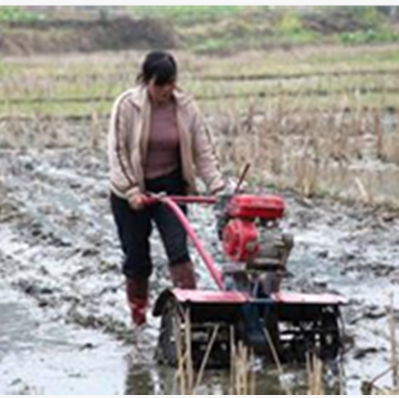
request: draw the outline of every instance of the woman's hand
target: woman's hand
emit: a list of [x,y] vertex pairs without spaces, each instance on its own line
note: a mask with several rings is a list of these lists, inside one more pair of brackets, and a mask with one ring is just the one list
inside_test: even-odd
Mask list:
[[146,195],[140,192],[131,195],[127,198],[130,206],[133,210],[137,210],[135,211],[141,210],[144,208],[147,197]]

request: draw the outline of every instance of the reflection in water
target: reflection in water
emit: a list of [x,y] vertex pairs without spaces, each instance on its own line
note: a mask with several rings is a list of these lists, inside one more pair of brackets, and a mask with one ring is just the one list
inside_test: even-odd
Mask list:
[[33,344],[33,332],[37,326],[34,321],[30,319],[29,314],[25,307],[16,302],[0,302],[0,353],[2,357],[10,352],[14,352],[30,348]]
[[130,357],[127,375],[125,383],[125,395],[148,395],[146,394],[159,395],[172,394],[175,390],[173,385],[175,373],[173,368],[162,367],[155,364],[145,364],[135,363]]
[[[120,345],[104,334],[93,330],[77,328],[59,321],[54,321],[39,309],[34,307],[34,303],[19,292],[11,289],[8,285],[0,284],[0,395],[7,395],[33,394],[52,395],[62,393],[73,395],[88,394],[113,394],[122,392],[125,372],[125,365],[121,360],[125,351]],[[108,377],[111,371],[113,378]]]
[[[322,384],[323,395],[346,395],[347,393],[344,383],[343,364],[341,363],[323,363]],[[286,372],[284,376],[285,380],[284,384],[291,394],[298,395],[308,394],[309,386],[309,375],[306,369],[303,369],[307,366],[305,364],[300,368],[292,368],[286,369]]]
[[[175,369],[170,367],[157,365],[155,361],[151,364],[136,363],[131,357],[128,360],[128,371],[125,384],[125,395],[138,395],[147,394],[160,395],[179,394],[178,386],[174,384],[175,376]],[[296,368],[292,367],[286,368],[284,375],[280,376],[274,367],[264,365],[260,365],[256,373],[256,384],[255,391],[256,395],[306,394],[308,390],[308,375],[304,365]],[[204,375],[202,384],[196,389],[195,393],[199,395],[231,394],[231,385],[230,372],[227,370],[207,370]],[[342,395],[344,392],[341,382],[339,364],[326,366],[323,376],[324,394]]]

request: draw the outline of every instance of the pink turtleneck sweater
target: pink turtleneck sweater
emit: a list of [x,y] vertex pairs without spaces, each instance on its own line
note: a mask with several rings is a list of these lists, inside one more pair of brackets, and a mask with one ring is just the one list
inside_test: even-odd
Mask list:
[[179,139],[176,110],[176,106],[174,101],[170,101],[165,104],[157,105],[153,105],[151,109],[151,115],[149,141],[146,162],[144,169],[145,179],[152,179],[166,175],[176,170],[179,164]]

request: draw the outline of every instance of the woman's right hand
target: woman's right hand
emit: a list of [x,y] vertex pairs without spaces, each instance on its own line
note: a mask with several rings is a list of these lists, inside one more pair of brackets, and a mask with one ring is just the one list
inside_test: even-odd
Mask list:
[[146,195],[140,192],[139,192],[132,195],[127,198],[130,206],[133,210],[141,210],[144,208],[147,197]]

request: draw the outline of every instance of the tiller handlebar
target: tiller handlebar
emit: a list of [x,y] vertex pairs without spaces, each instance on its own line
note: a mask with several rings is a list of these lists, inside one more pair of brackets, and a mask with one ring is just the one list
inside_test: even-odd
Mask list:
[[201,258],[204,262],[209,272],[216,284],[219,290],[223,290],[223,282],[221,272],[216,267],[211,257],[203,247],[200,240],[197,236],[189,221],[184,213],[178,205],[178,203],[185,204],[187,203],[216,204],[216,197],[194,196],[174,196],[152,195],[147,197],[145,204],[150,205],[156,203],[163,203],[173,212],[187,233]]

